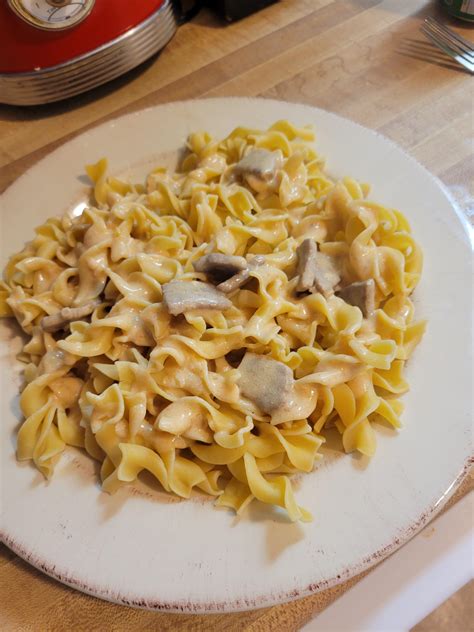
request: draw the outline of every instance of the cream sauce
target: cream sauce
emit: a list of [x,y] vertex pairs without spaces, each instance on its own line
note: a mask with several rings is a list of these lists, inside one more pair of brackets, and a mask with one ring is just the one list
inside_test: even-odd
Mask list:
[[65,376],[65,377],[58,378],[49,384],[50,389],[53,391],[57,403],[63,408],[70,408],[77,403],[83,386],[83,381],[78,378]]
[[296,382],[293,386],[283,406],[275,411],[271,415],[271,423],[275,425],[294,420],[307,419],[315,409],[318,395],[317,387],[311,384],[304,384]]
[[330,360],[324,360],[318,363],[317,370],[313,373],[300,379],[300,383],[313,383],[325,385],[331,388],[339,384],[347,382],[357,376],[363,368],[363,365],[357,362],[351,363],[332,359]]
[[189,438],[201,441],[210,442],[212,439],[212,434],[207,424],[205,413],[197,403],[184,400],[179,400],[168,405],[158,416],[155,423],[155,427],[163,431],[176,435],[182,435]]

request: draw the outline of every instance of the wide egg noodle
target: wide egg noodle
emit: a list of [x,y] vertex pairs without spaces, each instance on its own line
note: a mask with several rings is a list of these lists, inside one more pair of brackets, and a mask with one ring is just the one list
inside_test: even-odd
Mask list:
[[[67,444],[82,448],[101,463],[102,486],[108,493],[134,481],[145,470],[155,477],[165,491],[187,499],[194,488],[216,497],[216,504],[240,513],[255,499],[286,511],[291,520],[311,520],[310,513],[295,502],[290,475],[313,470],[328,428],[339,430],[344,450],[372,456],[376,449],[376,426],[379,422],[399,429],[402,406],[399,397],[408,390],[403,367],[423,335],[426,323],[414,321],[414,307],[410,297],[422,274],[422,254],[402,213],[368,200],[369,186],[348,177],[336,182],[324,169],[324,162],[311,145],[314,137],[311,127],[298,127],[280,120],[265,131],[239,127],[221,141],[202,131],[189,136],[186,155],[177,173],[158,167],[149,174],[145,184],[133,184],[108,176],[106,159],[86,168],[94,184],[95,205],[85,209],[79,217],[52,218],[36,230],[36,236],[6,266],[0,288],[0,317],[14,316],[30,339],[19,356],[25,363],[25,385],[20,402],[25,419],[17,436],[17,457],[32,461],[47,478]],[[251,269],[249,282],[229,295],[233,306],[223,311],[195,310],[173,318],[163,304],[163,285],[173,280],[206,280],[205,274],[195,271],[192,263],[211,251],[248,258],[263,254],[264,264]],[[308,237],[316,241],[321,252],[337,261],[344,284],[372,279],[375,283],[375,313],[364,319],[361,310],[335,295],[296,294],[297,247]],[[295,382],[284,406],[268,416],[239,391],[239,368],[228,361],[229,352],[245,350],[275,359],[290,368]],[[281,166],[276,185],[256,192],[244,181],[232,176],[234,165],[255,148],[275,152]],[[42,319],[87,304],[90,312],[54,333],[43,330]]]

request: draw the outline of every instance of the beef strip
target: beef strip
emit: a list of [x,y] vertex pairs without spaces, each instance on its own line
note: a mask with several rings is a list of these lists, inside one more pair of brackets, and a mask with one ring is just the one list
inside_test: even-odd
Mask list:
[[263,149],[255,149],[250,152],[235,165],[234,170],[236,174],[241,176],[253,189],[259,192],[264,191],[271,187],[275,179],[276,173],[281,161],[278,153]]
[[217,289],[226,294],[228,294],[242,287],[250,278],[250,272],[264,263],[265,259],[263,255],[257,255],[248,263],[248,267],[218,285]]
[[317,246],[314,240],[308,238],[303,241],[297,249],[298,263],[297,271],[298,275],[297,291],[300,292],[304,291],[319,292],[323,294],[326,298],[332,294],[335,287],[340,281],[340,276],[332,258],[325,254],[317,251]]
[[43,317],[40,324],[43,331],[51,333],[63,329],[72,322],[83,319],[85,317],[91,314],[100,303],[100,301],[96,300],[77,307],[66,307],[54,314]]
[[250,400],[264,413],[270,414],[285,404],[293,383],[293,371],[284,364],[271,358],[247,352],[239,366],[240,376],[238,383],[242,395]]
[[163,285],[163,302],[170,314],[175,315],[182,314],[191,310],[200,309],[208,309],[225,310],[232,306],[231,302],[228,298],[212,285],[198,281],[172,281]]
[[297,273],[299,277],[297,287],[297,291],[301,292],[311,290],[315,282],[315,269],[317,249],[316,242],[312,239],[307,238],[298,246],[297,251],[298,262],[297,267]]
[[205,255],[193,263],[194,269],[198,272],[204,272],[207,276],[209,280],[215,283],[220,283],[239,273],[247,268],[247,262],[244,257],[223,254],[219,253],[214,253]]
[[315,289],[324,295],[326,298],[332,294],[333,294],[335,286],[340,282],[340,276],[332,258],[324,253],[318,252],[316,254],[315,271]]
[[369,317],[373,314],[375,307],[375,283],[373,279],[370,279],[365,281],[355,282],[343,288],[337,292],[337,295],[346,302],[359,308],[365,318]]

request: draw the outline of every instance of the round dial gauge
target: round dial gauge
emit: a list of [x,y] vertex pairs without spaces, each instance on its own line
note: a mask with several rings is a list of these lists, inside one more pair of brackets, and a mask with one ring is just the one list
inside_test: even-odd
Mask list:
[[48,30],[57,30],[66,29],[74,26],[84,19],[90,12],[96,0],[7,0],[10,6],[18,16],[30,24],[38,28]]

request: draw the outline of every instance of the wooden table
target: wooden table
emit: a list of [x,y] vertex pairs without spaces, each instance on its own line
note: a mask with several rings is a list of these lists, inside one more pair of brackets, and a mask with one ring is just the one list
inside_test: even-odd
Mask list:
[[[206,10],[182,28],[162,53],[128,75],[87,94],[62,103],[32,108],[0,106],[0,191],[44,155],[73,136],[109,118],[155,104],[175,100],[210,96],[255,95],[312,104],[342,114],[391,138],[442,179],[468,213],[472,204],[472,94],[468,74],[430,47],[418,31],[424,16],[440,14],[435,1],[421,0],[284,0],[239,23],[226,26]],[[4,547],[0,557],[0,629],[4,631],[123,630],[200,630],[295,631],[358,579],[290,604],[252,612],[228,615],[190,616],[138,611],[100,601],[69,589],[35,571]],[[431,621],[429,630],[454,629],[445,615],[439,628]],[[465,482],[454,500],[473,487],[469,480]],[[455,22],[455,27],[469,38],[468,26]]]

